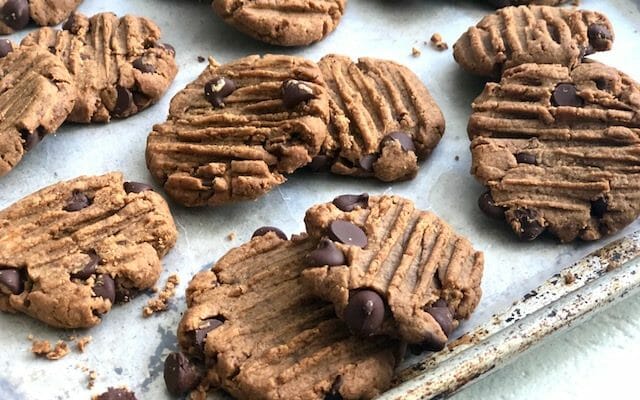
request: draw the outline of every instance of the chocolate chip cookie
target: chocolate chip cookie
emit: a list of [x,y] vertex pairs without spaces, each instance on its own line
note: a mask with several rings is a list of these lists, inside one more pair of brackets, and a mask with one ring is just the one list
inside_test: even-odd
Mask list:
[[159,100],[173,80],[177,72],[174,47],[160,43],[161,31],[154,22],[146,18],[128,15],[121,18],[112,13],[99,13],[90,18],[78,13],[73,13],[63,25],[62,30],[51,28],[42,28],[31,33],[22,41],[22,45],[36,45],[46,49],[59,57],[65,64],[73,77],[78,93],[78,97],[74,109],[67,119],[72,122],[85,123],[94,122],[107,122],[112,118],[125,118],[145,109]]
[[189,206],[217,205],[233,201],[255,199],[287,180],[284,176],[309,163],[318,152],[326,137],[329,118],[329,104],[328,95],[318,67],[315,63],[293,56],[268,55],[246,57],[222,66],[212,61],[200,76],[172,99],[167,122],[155,126],[147,141],[147,165],[153,176],[162,184],[169,195],[180,203]]
[[484,18],[460,37],[454,46],[454,58],[464,69],[474,74],[491,77],[499,77],[503,70],[525,63],[560,64],[569,67],[575,67],[585,56],[596,52],[610,50],[614,39],[613,29],[607,17],[602,14],[590,11],[544,6],[521,6],[504,8]]
[[[305,256],[317,246],[317,240],[303,235],[288,240],[281,238],[276,231],[267,231],[241,246],[230,251],[209,270],[196,274],[187,290],[188,308],[179,326],[178,336],[182,349],[207,372],[201,386],[221,387],[238,399],[371,399],[387,389],[390,383],[394,367],[400,356],[400,344],[383,336],[364,340],[352,335],[342,321],[336,318],[332,306],[313,297],[300,281],[300,274],[305,268]],[[165,380],[170,391],[175,394],[182,394],[198,384],[195,366],[182,354],[174,353],[167,358],[165,365]]]
[[444,132],[445,124],[442,113],[424,85],[416,75],[406,67],[391,61],[368,58],[361,58],[355,63],[348,57],[336,55],[327,55],[318,62],[331,96],[331,117],[330,134],[324,144],[321,156],[314,161],[313,168],[319,168],[322,164],[331,165],[331,171],[337,174],[374,177],[386,182],[410,179],[416,175],[419,161],[428,156],[438,143]]
[[52,185],[28,196],[0,212],[0,311],[21,312],[55,327],[68,328],[82,328],[96,326],[116,302],[126,302],[138,292],[153,287],[162,269],[160,259],[175,244],[177,232],[165,200],[143,183],[124,182],[121,173],[111,173],[102,176],[82,177]]
[[45,135],[56,131],[72,110],[76,97],[76,91],[68,70],[60,60],[46,50],[22,47],[14,50],[12,43],[3,39],[0,42],[0,116],[0,176],[5,175],[20,162],[26,152],[32,149]]
[[345,10],[347,0],[256,0],[248,2],[235,0],[213,0],[212,6],[215,12],[226,22],[240,31],[256,39],[267,43],[284,46],[304,46],[321,40],[336,28]]
[[640,214],[640,86],[625,74],[599,63],[589,62],[572,69],[559,65],[526,64],[507,70],[499,83],[489,83],[473,104],[473,112],[468,125],[473,159],[472,174],[490,190],[479,199],[480,208],[490,216],[506,220],[521,239],[531,241],[547,230],[565,243],[576,239],[595,240],[618,231],[635,220]]
[[31,19],[39,26],[55,25],[61,22],[69,16],[78,6],[83,0],[0,0],[0,34],[9,34],[26,27]]
[[318,240],[320,244],[307,254],[307,269],[302,273],[303,280],[314,294],[334,304],[337,316],[341,317],[355,334],[366,337],[384,334],[400,338],[412,344],[419,344],[432,351],[441,350],[460,320],[468,318],[479,302],[481,295],[480,286],[484,262],[483,253],[476,251],[467,239],[455,233],[447,224],[432,213],[416,209],[412,201],[396,196],[373,196],[363,195],[341,195],[330,203],[314,206],[306,212],[305,222],[309,236]]

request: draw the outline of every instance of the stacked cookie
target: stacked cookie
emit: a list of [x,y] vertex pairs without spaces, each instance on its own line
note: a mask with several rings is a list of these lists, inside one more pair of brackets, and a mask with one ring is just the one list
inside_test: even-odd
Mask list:
[[371,399],[389,388],[395,365],[402,360],[406,342],[431,351],[442,351],[451,332],[476,308],[481,295],[480,283],[483,270],[483,255],[435,215],[416,209],[411,201],[395,196],[370,196],[364,194],[339,196],[330,203],[317,205],[308,210],[305,219],[307,232],[289,239],[278,228],[259,228],[248,243],[230,251],[208,270],[198,273],[187,288],[187,309],[179,325],[178,338],[183,352],[170,354],[165,361],[164,381],[172,394],[181,395],[195,389],[204,397],[207,390],[221,388],[239,399]]
[[[500,82],[488,83],[483,92],[474,102],[468,129],[473,160],[472,174],[489,189],[479,199],[479,207],[491,217],[506,220],[520,239],[533,240],[546,231],[566,242],[576,239],[595,240],[618,231],[640,216],[640,86],[625,74],[605,65],[585,59],[585,55],[610,49],[614,38],[611,25],[605,16],[594,12],[543,7],[509,7],[485,18],[461,37],[454,49],[454,57],[467,70],[482,75],[501,73]],[[515,22],[528,21],[524,26]]]
[[0,34],[10,34],[27,26],[30,20],[40,26],[53,26],[63,21],[78,7],[82,0],[58,0],[54,1],[46,0],[3,0],[0,4]]
[[7,41],[0,42],[0,113],[6,116],[0,123],[0,175],[6,174],[46,135],[54,132],[66,121],[80,123],[107,122],[112,118],[124,118],[139,112],[154,103],[164,94],[177,72],[173,47],[160,43],[160,29],[148,18],[129,16],[119,18],[111,13],[101,13],[89,18],[79,14],[72,14],[61,30],[47,27],[37,30],[26,36],[18,48]]
[[146,155],[148,168],[173,199],[187,206],[217,205],[242,200],[255,199],[285,181],[285,176],[307,165],[314,169],[331,169],[333,173],[363,177],[375,177],[384,181],[412,179],[417,173],[418,161],[427,157],[439,141],[444,131],[444,120],[440,110],[420,80],[405,67],[390,61],[364,58],[355,63],[346,57],[334,55],[325,56],[318,64],[295,56],[266,55],[246,57],[224,65],[212,61],[201,75],[173,98],[167,122],[155,126],[148,138]]

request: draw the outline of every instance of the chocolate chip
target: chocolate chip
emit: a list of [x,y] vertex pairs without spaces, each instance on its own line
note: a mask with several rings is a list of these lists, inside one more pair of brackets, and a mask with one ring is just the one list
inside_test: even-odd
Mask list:
[[128,89],[117,84],[116,89],[117,96],[116,99],[116,103],[111,113],[115,116],[122,116],[125,112],[129,110],[133,102],[132,92]]
[[96,400],[137,400],[135,394],[124,388],[115,388],[109,387],[107,391],[94,398]]
[[167,51],[170,55],[175,57],[176,53],[175,47],[168,43],[160,43],[155,46],[163,49]]
[[308,165],[309,169],[314,172],[318,172],[327,169],[330,163],[330,160],[328,156],[324,155],[320,155],[313,157],[312,160]]
[[290,79],[282,83],[282,100],[285,107],[289,109],[296,107],[299,104],[307,101],[315,97],[313,90],[309,85],[301,81]]
[[151,98],[145,94],[138,91],[134,91],[133,94],[133,100],[134,104],[139,108],[137,109],[142,109],[148,106],[151,102]]
[[367,154],[369,155],[362,156],[359,160],[359,166],[364,170],[370,173],[373,169],[373,165],[377,159],[377,155],[375,154]]
[[206,61],[205,57],[198,55],[197,57],[197,61],[201,63],[205,61]]
[[488,216],[495,219],[504,219],[505,209],[503,207],[496,205],[490,191],[487,191],[480,196],[478,200],[478,205],[481,210]]
[[204,94],[206,99],[211,103],[213,107],[217,108],[224,107],[223,99],[232,94],[236,89],[236,85],[234,81],[228,78],[224,77],[215,77],[204,85]]
[[30,16],[28,0],[8,0],[0,10],[0,16],[6,25],[15,30],[19,30],[23,28],[28,24]]
[[446,304],[444,307],[431,306],[425,307],[425,311],[431,315],[438,323],[447,337],[452,333],[454,329],[453,318],[453,314]]
[[608,203],[607,199],[603,197],[600,197],[595,200],[591,201],[591,210],[590,212],[591,216],[598,218],[602,218],[606,212],[608,208]]
[[252,238],[258,237],[259,236],[263,236],[270,232],[275,232],[276,236],[283,240],[287,240],[288,239],[286,234],[281,230],[275,227],[271,226],[264,226],[260,228],[259,228],[252,233]]
[[609,81],[604,78],[598,78],[594,81],[596,85],[596,86],[599,90],[603,90],[608,91],[611,89],[610,86]]
[[31,132],[24,130],[21,133],[21,137],[24,142],[23,145],[25,151],[31,151],[41,140],[41,136],[40,131],[36,130],[35,132]]
[[138,193],[146,191],[153,191],[153,187],[152,186],[145,183],[137,182],[129,181],[131,182],[125,182],[123,185],[124,189],[127,194],[132,193]]
[[6,39],[0,39],[0,58],[3,58],[9,54],[13,49],[12,45],[10,41]]
[[63,207],[63,210],[69,212],[74,212],[79,211],[87,207],[91,204],[91,200],[89,199],[87,195],[78,190],[74,190],[70,199],[65,207]]
[[437,352],[443,350],[446,345],[446,341],[433,335],[429,335],[431,336],[425,340],[421,343],[419,345],[423,352],[424,351]]
[[379,294],[371,290],[364,289],[352,293],[344,312],[344,320],[353,333],[362,336],[371,336],[377,333],[384,319],[385,311],[385,307],[384,302]]
[[346,265],[346,259],[344,253],[331,240],[324,238],[320,240],[317,248],[309,253],[306,258],[306,265],[310,267]]
[[389,134],[385,137],[385,141],[391,140],[395,140],[399,142],[403,150],[409,152],[415,152],[415,145],[412,138],[408,133],[400,131],[396,131]]
[[179,396],[188,393],[198,385],[200,378],[198,371],[184,354],[175,352],[169,354],[165,360],[163,373],[166,387],[171,394]]
[[334,220],[329,227],[329,236],[331,239],[347,245],[351,245],[363,248],[367,246],[368,240],[364,231],[359,227],[350,222],[342,220]]
[[536,155],[531,153],[521,152],[522,153],[517,153],[515,156],[517,162],[521,164],[530,164],[535,165],[537,164]]
[[605,51],[609,49],[613,36],[607,27],[601,24],[593,24],[588,27],[588,36],[590,45],[597,51]]
[[342,211],[349,212],[353,211],[356,207],[367,208],[368,206],[369,195],[367,193],[363,193],[359,195],[342,195],[335,198],[332,203],[339,209]]
[[156,68],[152,65],[144,62],[143,58],[141,57],[139,58],[138,58],[132,62],[132,66],[136,69],[140,70],[143,73],[154,73],[156,72]]
[[110,275],[106,274],[100,274],[97,278],[95,283],[93,289],[94,294],[98,297],[102,297],[106,300],[110,300],[112,304],[115,304],[116,294],[115,285],[115,281]]
[[20,271],[16,268],[6,268],[0,267],[0,292],[8,295],[9,294],[17,295],[21,294],[24,290],[24,283]]
[[200,327],[194,330],[194,344],[200,352],[204,352],[204,346],[208,333],[213,330],[216,329],[224,324],[224,319],[218,317],[214,317],[202,321]]
[[552,101],[553,105],[557,107],[561,106],[578,107],[582,107],[584,104],[584,100],[577,95],[577,90],[574,84],[567,83],[560,83],[555,89],[552,96]]
[[327,393],[326,394],[324,400],[343,400],[343,398],[339,391],[343,384],[343,379],[342,375],[338,375],[335,379],[331,387]]
[[539,236],[545,229],[537,220],[538,214],[534,210],[524,209],[517,209],[514,214],[515,218],[519,221],[520,225],[520,229],[517,233],[520,239],[524,240],[529,241],[533,240]]
[[71,274],[71,278],[74,279],[86,280],[90,278],[96,271],[98,265],[101,260],[100,256],[96,255],[95,251],[92,251],[87,254],[90,259],[87,263],[81,270]]
[[74,11],[67,20],[62,26],[62,29],[68,31],[73,34],[77,34],[79,32],[81,25],[80,27],[79,20],[77,15]]

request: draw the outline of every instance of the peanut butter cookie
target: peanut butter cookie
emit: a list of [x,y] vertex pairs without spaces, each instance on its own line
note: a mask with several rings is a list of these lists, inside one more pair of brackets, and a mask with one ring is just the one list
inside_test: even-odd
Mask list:
[[26,27],[31,19],[39,26],[55,25],[66,19],[78,6],[83,0],[0,0],[0,34],[9,34]]

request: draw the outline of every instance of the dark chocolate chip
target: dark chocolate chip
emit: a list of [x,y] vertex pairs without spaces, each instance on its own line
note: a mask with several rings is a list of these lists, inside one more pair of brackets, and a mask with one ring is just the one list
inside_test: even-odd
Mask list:
[[310,267],[329,266],[337,266],[346,264],[346,259],[344,253],[336,246],[334,242],[326,238],[320,240],[317,248],[309,253],[306,258],[306,265]]
[[591,216],[598,218],[602,218],[606,212],[608,208],[608,203],[607,199],[603,197],[600,197],[595,200],[591,201],[591,213],[590,211]]
[[607,27],[601,24],[593,24],[588,27],[588,34],[589,42],[593,49],[597,51],[605,51],[609,49],[613,36]]
[[129,285],[129,283],[125,281],[120,279],[116,279],[115,282],[116,287],[115,292],[116,296],[115,299],[116,303],[126,303],[141,293],[141,291],[135,288],[131,287],[125,286],[125,284]]
[[442,350],[444,349],[446,345],[446,341],[436,337],[432,335],[430,335],[430,337],[425,340],[420,345],[423,351],[437,352]]
[[396,131],[389,134],[385,137],[385,141],[391,140],[395,140],[399,142],[403,150],[409,152],[415,152],[415,145],[412,138],[408,133],[400,131]]
[[516,161],[521,164],[530,164],[535,165],[537,164],[536,155],[534,154],[524,152],[520,152],[515,155]]
[[309,85],[304,82],[290,79],[282,83],[282,100],[285,107],[289,109],[296,107],[299,104],[307,101],[315,97],[313,90]]
[[487,191],[480,196],[478,200],[478,205],[481,210],[488,216],[495,219],[504,219],[505,209],[503,207],[496,205],[490,191]]
[[531,241],[538,237],[545,229],[537,220],[538,215],[535,211],[527,209],[519,209],[514,212],[515,218],[520,222],[520,231],[516,232],[521,240]]
[[62,29],[68,31],[73,34],[77,34],[79,32],[81,25],[80,27],[79,20],[77,15],[74,11],[67,20],[62,26]]
[[287,240],[288,239],[286,234],[281,230],[275,227],[271,226],[263,226],[263,227],[256,229],[252,235],[252,239],[259,236],[263,236],[270,232],[275,232],[276,236],[283,240]]
[[609,82],[604,78],[598,78],[594,81],[596,85],[596,86],[599,90],[603,90],[608,91],[611,89]]
[[314,172],[318,172],[327,169],[330,163],[330,160],[328,156],[324,155],[318,155],[314,157],[313,157],[311,162],[308,165],[309,169]]
[[174,352],[169,354],[165,360],[163,373],[166,387],[171,394],[178,396],[188,393],[197,386],[200,380],[200,375],[195,367],[183,353]]
[[0,58],[3,58],[9,54],[13,49],[12,45],[10,41],[6,39],[0,39]]
[[377,333],[384,319],[385,313],[385,307],[384,302],[379,294],[371,290],[364,289],[354,292],[350,296],[349,301],[344,312],[344,320],[353,333],[364,337],[371,336]]
[[25,151],[30,151],[38,145],[41,140],[41,136],[40,131],[31,132],[24,130],[21,133],[21,137],[24,142],[23,145]]
[[95,252],[96,251],[92,251],[87,254],[90,259],[87,263],[81,270],[71,274],[71,278],[74,279],[86,280],[90,278],[94,274],[96,273],[97,267],[101,259]]
[[93,289],[94,294],[98,297],[101,297],[107,300],[110,300],[112,304],[115,304],[116,294],[115,285],[115,281],[110,275],[106,274],[100,274],[96,279]]
[[138,91],[134,91],[133,94],[133,100],[134,104],[139,108],[137,109],[142,109],[148,106],[151,102],[151,98],[145,94]]
[[363,248],[367,246],[368,240],[364,231],[359,227],[350,222],[342,220],[334,220],[329,227],[329,236],[331,239],[347,245],[351,245]]
[[447,337],[453,332],[454,328],[453,320],[453,315],[450,309],[446,305],[443,307],[437,307],[431,306],[425,307],[425,311],[431,315],[438,323]]
[[375,154],[367,154],[369,155],[362,156],[359,160],[359,166],[364,170],[370,173],[373,169],[373,165],[377,159],[377,155]]
[[6,294],[10,294],[17,295],[21,294],[24,290],[24,283],[20,271],[16,268],[8,268],[0,267],[0,292]]
[[132,66],[136,69],[140,70],[143,73],[154,73],[156,72],[156,68],[152,65],[144,62],[143,58],[141,57],[139,58],[138,58],[132,62]]
[[153,191],[153,187],[145,183],[130,181],[132,182],[125,182],[123,186],[125,191],[127,194],[132,193],[138,193],[146,191]]
[[133,103],[133,99],[131,91],[128,89],[117,84],[116,89],[117,96],[116,99],[116,103],[111,113],[115,116],[122,116],[125,112],[129,110],[129,109]]
[[91,204],[91,200],[89,199],[87,195],[77,190],[74,190],[71,197],[67,203],[63,210],[69,212],[74,212],[79,211],[87,207]]
[[342,211],[349,212],[353,211],[356,207],[367,208],[368,206],[369,195],[367,193],[363,193],[359,195],[342,195],[335,198],[332,203],[339,209]]
[[19,30],[23,28],[28,24],[30,16],[28,0],[8,0],[2,7],[0,10],[0,16],[6,25],[15,30]]
[[198,55],[197,57],[197,61],[201,63],[205,61],[206,61],[205,57]]
[[558,106],[581,107],[584,105],[584,100],[578,96],[576,87],[572,84],[568,83],[560,83],[555,89],[552,96],[552,102],[554,106],[558,107]]
[[335,379],[331,387],[327,393],[326,394],[324,400],[343,400],[343,398],[339,391],[343,384],[344,379],[343,379],[342,375],[338,375]]
[[208,333],[224,324],[224,319],[218,317],[214,317],[202,321],[201,326],[194,331],[194,343],[196,347],[200,352],[204,352],[204,346]]
[[161,48],[167,51],[171,56],[175,56],[176,54],[176,52],[175,47],[168,43],[162,43],[156,46],[157,47]]
[[109,387],[107,391],[94,398],[97,400],[137,400],[135,393],[132,392],[124,388],[115,388]]
[[223,100],[228,96],[232,94],[236,89],[236,85],[234,81],[228,78],[224,77],[215,77],[204,85],[204,94],[206,99],[211,103],[213,107],[218,108],[225,106]]

